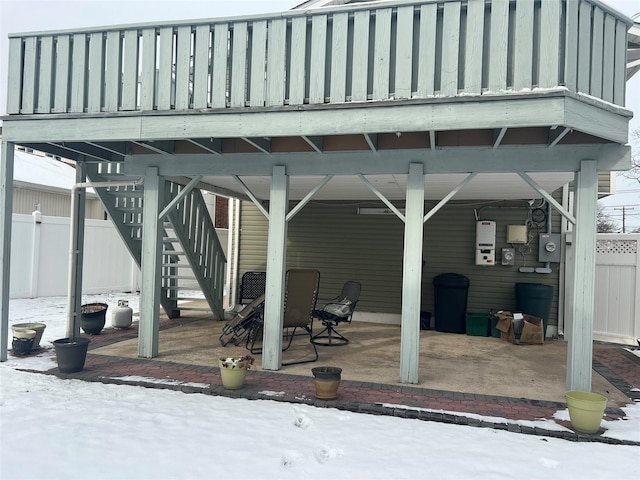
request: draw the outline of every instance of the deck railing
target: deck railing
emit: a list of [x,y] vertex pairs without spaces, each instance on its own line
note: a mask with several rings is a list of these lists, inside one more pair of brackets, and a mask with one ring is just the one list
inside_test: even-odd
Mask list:
[[625,102],[626,20],[595,0],[483,0],[441,1],[395,1],[373,5],[289,12],[281,14],[152,25],[132,25],[89,30],[10,35],[10,45],[7,114],[106,113],[132,111],[198,111],[209,109],[276,107],[494,94],[524,93],[562,86],[622,106]]

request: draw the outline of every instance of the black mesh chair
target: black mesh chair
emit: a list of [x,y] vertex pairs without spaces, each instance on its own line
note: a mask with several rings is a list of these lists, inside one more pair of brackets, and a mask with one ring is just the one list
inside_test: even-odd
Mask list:
[[314,319],[317,319],[326,327],[318,333],[312,336],[312,342],[317,345],[332,346],[339,346],[348,344],[349,340],[334,329],[339,323],[350,323],[361,292],[361,284],[354,281],[347,281],[343,286],[340,295],[326,304],[322,310],[313,310],[312,315]]
[[266,272],[248,271],[242,275],[238,298],[238,303],[244,305],[253,301],[265,293],[266,279]]

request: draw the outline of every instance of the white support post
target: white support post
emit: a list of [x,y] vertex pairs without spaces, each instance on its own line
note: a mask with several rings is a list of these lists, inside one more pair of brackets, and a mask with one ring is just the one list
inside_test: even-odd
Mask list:
[[575,174],[575,211],[576,223],[573,236],[574,259],[573,266],[573,300],[571,326],[568,338],[567,361],[567,375],[566,384],[568,390],[591,391],[592,371],[593,330],[595,311],[595,261],[597,195],[597,162],[593,160],[583,160],[581,166],[580,171]]
[[406,212],[403,271],[401,337],[400,380],[403,383],[418,383],[420,321],[422,261],[424,199],[424,172],[422,164],[411,164],[407,180],[406,203]]
[[8,328],[10,293],[10,263],[12,219],[14,155],[14,143],[2,141],[0,155],[0,227],[1,231],[0,238],[2,255],[0,257],[0,263],[2,267],[0,291],[0,361],[7,361],[8,351]]
[[33,221],[32,232],[31,256],[30,275],[30,289],[29,294],[30,298],[36,298],[38,295],[38,287],[40,251],[40,242],[42,230],[42,214],[38,209],[32,212]]
[[284,166],[273,166],[270,197],[267,263],[266,270],[267,274],[265,296],[263,349],[262,358],[262,368],[268,370],[278,370],[282,363],[282,348],[284,297],[284,283],[286,263],[286,250],[287,228],[286,218],[288,207],[289,183]]
[[146,171],[144,183],[143,222],[141,267],[142,275],[142,280],[140,302],[140,317],[138,353],[139,357],[152,358],[158,356],[161,290],[162,222],[158,221],[158,217],[164,196],[164,177],[159,176],[157,167],[148,167]]

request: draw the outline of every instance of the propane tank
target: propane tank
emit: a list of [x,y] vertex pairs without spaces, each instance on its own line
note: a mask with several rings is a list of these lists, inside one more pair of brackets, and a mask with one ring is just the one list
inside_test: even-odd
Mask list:
[[118,300],[118,306],[112,309],[112,315],[112,320],[111,318],[112,327],[117,328],[125,329],[130,327],[132,323],[132,308],[128,306],[128,300]]

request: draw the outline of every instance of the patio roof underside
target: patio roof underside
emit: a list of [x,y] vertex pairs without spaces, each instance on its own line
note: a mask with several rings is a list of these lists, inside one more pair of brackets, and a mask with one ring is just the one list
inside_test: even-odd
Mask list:
[[630,112],[607,103],[560,89],[551,92],[415,101],[392,101],[360,104],[251,109],[208,110],[185,114],[178,111],[103,115],[26,115],[5,117],[4,134],[5,140],[74,160],[120,163],[119,172],[132,177],[144,176],[148,167],[157,167],[159,174],[179,181],[201,175],[200,187],[219,194],[268,201],[273,166],[285,166],[290,181],[289,199],[301,200],[328,175],[334,175],[314,196],[314,200],[369,200],[377,198],[371,185],[389,200],[405,200],[406,178],[410,163],[424,164],[426,200],[441,200],[472,171],[479,174],[456,195],[456,199],[527,199],[541,196],[517,174],[524,171],[543,189],[550,193],[573,179],[582,159],[596,159],[600,171],[629,169],[629,149],[625,145]]

